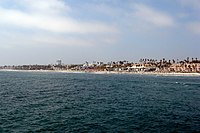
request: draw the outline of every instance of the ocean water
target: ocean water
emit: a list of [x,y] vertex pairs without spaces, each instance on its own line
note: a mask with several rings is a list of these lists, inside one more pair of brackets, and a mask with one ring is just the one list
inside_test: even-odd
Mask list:
[[57,73],[22,72],[21,72],[0,72],[0,132],[62,132],[83,132],[96,133],[107,132],[111,133],[122,132],[135,132],[133,133],[142,132],[200,132],[200,77],[185,77],[138,75],[94,74],[79,74]]

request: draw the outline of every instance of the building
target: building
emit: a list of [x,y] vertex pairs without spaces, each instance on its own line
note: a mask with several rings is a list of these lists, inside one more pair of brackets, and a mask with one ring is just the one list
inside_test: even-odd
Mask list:
[[61,60],[57,60],[56,62],[57,64],[55,65],[61,66],[62,65],[62,61]]

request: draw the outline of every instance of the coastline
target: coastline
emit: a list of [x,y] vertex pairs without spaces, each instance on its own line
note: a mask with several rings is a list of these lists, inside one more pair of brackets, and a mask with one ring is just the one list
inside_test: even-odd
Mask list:
[[128,74],[143,75],[148,75],[163,76],[199,76],[200,78],[200,73],[178,73],[172,72],[174,73],[170,72],[172,73],[158,72],[107,72],[101,71],[103,72],[92,72],[90,73],[101,74]]
[[164,76],[200,76],[200,73],[187,73],[179,72],[181,73],[177,72],[124,72],[108,71],[81,71],[65,70],[22,70],[6,69],[0,69],[0,71],[15,72],[34,72],[49,73],[82,73],[97,74],[128,74],[132,75],[130,74],[141,75],[149,75]]

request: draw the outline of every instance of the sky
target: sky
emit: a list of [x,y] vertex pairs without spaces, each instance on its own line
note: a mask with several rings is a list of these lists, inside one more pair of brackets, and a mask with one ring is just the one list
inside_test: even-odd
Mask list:
[[127,60],[131,62],[137,62],[140,58],[167,59],[184,59],[188,57],[200,58],[200,0],[0,0],[0,65],[44,64],[51,64],[56,63],[56,60],[61,59],[64,64],[73,64],[96,61],[100,61],[107,62],[112,61]]

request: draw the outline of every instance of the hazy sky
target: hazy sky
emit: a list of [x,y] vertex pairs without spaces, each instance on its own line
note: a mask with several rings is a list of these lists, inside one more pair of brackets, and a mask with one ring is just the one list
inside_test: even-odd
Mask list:
[[86,61],[101,61],[122,60],[137,61],[141,58],[152,58],[159,59],[165,57],[166,59],[177,58],[183,59],[188,56],[193,57],[200,57],[200,0],[0,0],[0,65],[33,64],[48,64],[55,63],[56,59],[61,59],[65,64],[74,63],[83,63]]

